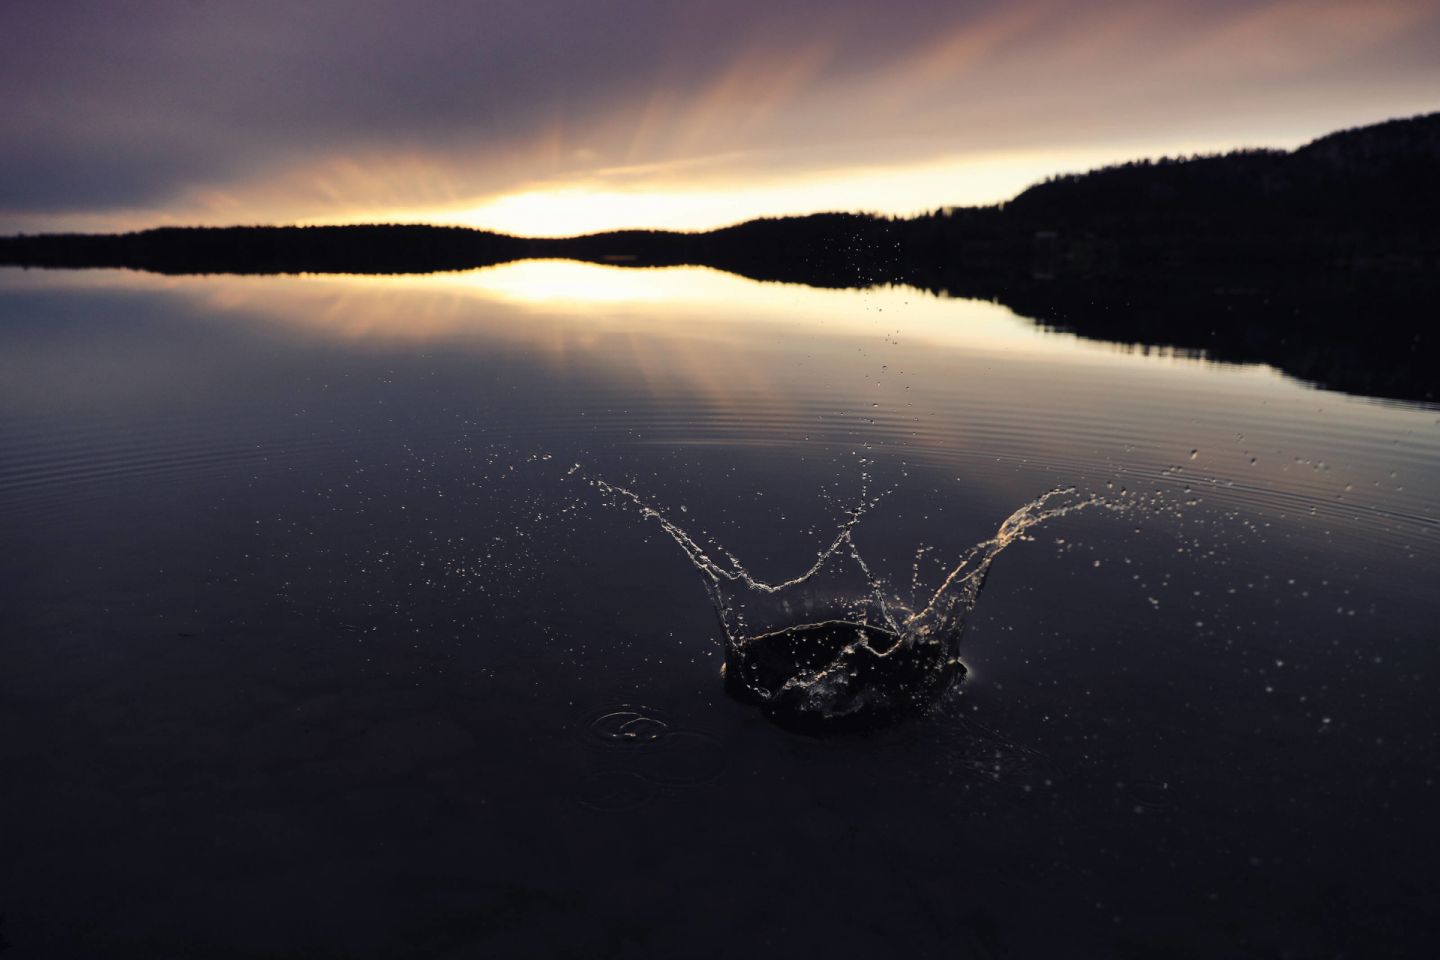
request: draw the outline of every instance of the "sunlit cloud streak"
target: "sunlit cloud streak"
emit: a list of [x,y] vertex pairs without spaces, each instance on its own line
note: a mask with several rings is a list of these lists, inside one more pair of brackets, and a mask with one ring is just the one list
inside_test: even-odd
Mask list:
[[[879,4],[854,0],[680,4],[641,0],[611,6],[555,0],[392,3],[377,0],[126,5],[79,1],[65,4],[11,3],[0,10],[8,55],[0,61],[0,230],[125,229],[161,223],[322,222],[424,218],[534,233],[642,225],[696,227],[815,207],[894,211],[1003,199],[1039,175],[1137,155],[1293,143],[1336,128],[1440,107],[1440,7],[1429,0],[1224,0],[1220,2],[1029,0]],[[545,210],[528,229],[512,213]]]

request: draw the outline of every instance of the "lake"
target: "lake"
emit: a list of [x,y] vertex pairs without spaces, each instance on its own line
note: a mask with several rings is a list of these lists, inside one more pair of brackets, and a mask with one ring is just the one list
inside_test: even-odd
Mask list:
[[[6,714],[0,741],[0,940],[21,957],[149,957],[1263,957],[1407,956],[1440,938],[1434,895],[1440,674],[1440,408],[1321,391],[1270,368],[1056,333],[993,302],[940,298],[912,289],[833,290],[754,282],[704,268],[648,270],[535,260],[466,273],[387,277],[166,277],[117,271],[0,271],[0,701]],[[1056,488],[1055,502],[1091,505],[1032,525],[997,553],[957,646],[964,672],[926,709],[859,732],[797,731],[726,692],[724,631],[704,575],[672,531],[770,585],[801,576],[844,529],[872,577],[826,587],[923,597],[1016,511]]]

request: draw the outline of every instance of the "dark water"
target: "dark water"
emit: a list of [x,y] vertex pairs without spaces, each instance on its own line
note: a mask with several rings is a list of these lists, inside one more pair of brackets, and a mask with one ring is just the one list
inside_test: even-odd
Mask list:
[[[1332,957],[1426,956],[1440,939],[1434,893],[1440,672],[1440,411],[1317,391],[1263,367],[1226,366],[1044,333],[997,306],[899,291],[847,292],[753,283],[702,270],[636,272],[563,264],[522,264],[471,275],[420,279],[160,278],[110,273],[0,273],[0,709],[0,939],[17,959],[33,957]],[[707,549],[773,584],[802,574],[866,502],[851,530],[856,553],[896,595],[923,595],[1017,510],[1057,486],[1125,508],[1080,510],[1031,527],[996,556],[958,644],[965,675],[924,715],[862,735],[813,736],[784,729],[725,690],[723,636],[703,577],[662,525],[596,482],[624,486]],[[836,610],[858,597],[839,574],[811,583]]]

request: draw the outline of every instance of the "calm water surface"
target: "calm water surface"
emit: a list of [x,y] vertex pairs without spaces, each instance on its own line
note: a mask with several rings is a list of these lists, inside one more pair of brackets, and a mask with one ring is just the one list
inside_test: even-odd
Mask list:
[[[1420,956],[1440,939],[1434,891],[1440,674],[1440,410],[1321,392],[1274,372],[1048,334],[1000,306],[899,290],[833,291],[755,283],[707,270],[632,271],[564,263],[526,263],[466,274],[411,278],[163,278],[119,272],[0,272],[0,814],[0,942],[26,957],[1218,957]],[[969,676],[930,715],[868,735],[815,738],[784,731],[723,692],[720,631],[697,571],[658,525],[594,484],[623,484],[687,531],[776,582],[803,572],[859,500],[886,494],[855,528],[856,547],[891,582],[930,584],[1017,508],[1058,485],[1131,505],[1051,520],[998,556],[961,646]]]

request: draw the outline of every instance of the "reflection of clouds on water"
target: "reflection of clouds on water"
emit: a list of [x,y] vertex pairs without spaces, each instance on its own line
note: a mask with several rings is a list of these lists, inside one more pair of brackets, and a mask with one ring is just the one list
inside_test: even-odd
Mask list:
[[[931,346],[1076,358],[1075,351],[1097,363],[1111,362],[1105,347],[1067,334],[1042,331],[1001,305],[983,301],[943,299],[913,288],[831,289],[788,283],[758,282],[708,267],[629,268],[563,260],[526,260],[466,272],[397,275],[215,275],[169,276],[118,270],[62,271],[7,271],[0,277],[10,289],[73,289],[169,291],[217,312],[273,321],[294,330],[360,341],[519,342],[548,355],[569,342],[585,346],[605,335],[648,336],[678,340],[697,339],[734,349],[752,343],[757,335],[821,338],[878,337],[886,341],[918,341]],[[505,305],[515,312],[480,310]],[[1182,359],[1161,352],[1158,359]]]
[[206,369],[180,340],[208,338],[213,324],[236,337],[277,334],[302,345],[421,362],[432,355],[467,361],[480,379],[522,379],[528,420],[544,433],[625,435],[627,442],[671,448],[786,449],[819,464],[852,449],[964,476],[1008,507],[1016,473],[1038,474],[1027,492],[1063,483],[1167,490],[1181,499],[1280,516],[1312,514],[1331,523],[1364,524],[1378,537],[1407,552],[1437,523],[1425,478],[1440,449],[1433,412],[1316,392],[1264,368],[1217,365],[1167,355],[1141,354],[1042,330],[994,303],[939,299],[907,289],[833,290],[755,282],[699,267],[640,270],[546,260],[454,274],[389,277],[168,277],[119,271],[3,271],[6,296],[121,297],[140,315],[187,313],[171,357],[158,350],[123,365],[116,326],[96,324],[92,337],[66,346],[62,371],[37,337],[13,338],[0,358],[7,394],[17,406],[46,406],[65,396],[76,410],[111,407],[124,391],[145,395],[167,381],[186,396],[203,394]]
[[[276,941],[209,903],[216,888],[260,909],[297,944],[364,911],[395,926],[339,950],[432,941],[440,901],[460,920],[525,919],[459,954],[601,953],[571,933],[638,916],[661,957],[793,919],[792,953],[944,955],[948,946],[1017,956],[1116,955],[1116,931],[1139,944],[1154,918],[1188,924],[1149,950],[1231,956],[1259,943],[1305,955],[1391,953],[1400,936],[1363,922],[1339,945],[1298,920],[1338,876],[1355,912],[1423,923],[1429,817],[1425,731],[1435,729],[1433,537],[1440,443],[1434,412],[1310,391],[1267,372],[1113,355],[1031,330],[991,305],[925,301],[913,336],[889,292],[808,292],[734,282],[747,294],[529,304],[334,280],[153,277],[7,273],[0,331],[0,501],[5,534],[7,695],[32,732],[8,745],[25,777],[0,778],[0,793],[20,824],[6,853],[27,903],[4,902],[9,940],[31,948],[38,918],[96,904],[95,936],[56,924],[54,955],[106,956],[115,931],[173,931],[176,875],[194,878],[182,913],[214,919],[222,948],[264,956]],[[1059,485],[1158,503],[1134,518],[1082,510],[1004,551],[964,632],[967,677],[929,716],[857,738],[792,736],[723,694],[717,624],[695,575],[657,525],[599,505],[582,472],[638,490],[696,537],[707,530],[768,583],[805,571],[868,476],[895,489],[856,531],[870,569],[926,600],[964,552],[1028,497]],[[967,310],[1043,342],[1033,351],[967,343]],[[404,340],[406,317],[442,322],[445,333]],[[375,324],[376,336],[337,335],[349,315]],[[115,884],[156,894],[115,901]],[[862,888],[867,909],[836,917]],[[751,897],[758,876],[783,886]],[[100,854],[102,870],[68,869]]]

